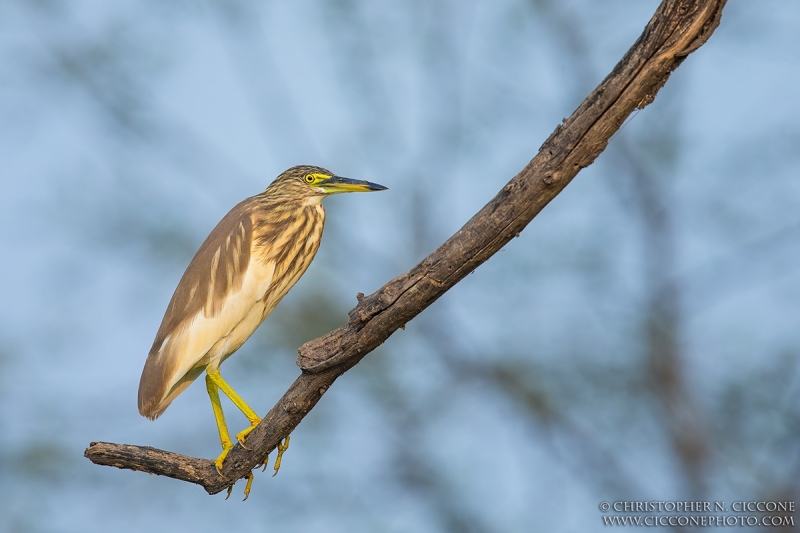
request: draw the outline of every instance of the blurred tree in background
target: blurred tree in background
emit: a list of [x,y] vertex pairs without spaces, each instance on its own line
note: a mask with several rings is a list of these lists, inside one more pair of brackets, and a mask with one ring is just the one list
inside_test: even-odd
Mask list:
[[652,105],[629,121],[604,152],[515,240],[340,380],[298,428],[278,478],[258,475],[248,504],[207,497],[201,489],[174,481],[93,466],[81,456],[90,439],[146,444],[197,456],[216,457],[218,444],[204,388],[191,386],[155,424],[137,416],[135,398],[140,369],[172,291],[196,248],[225,211],[294,164],[318,164],[346,176],[384,183],[391,191],[371,198],[331,198],[323,247],[308,273],[225,369],[228,379],[258,411],[270,408],[296,375],[295,351],[302,343],[343,323],[357,292],[369,293],[421,259],[457,229],[528,161],[550,132],[606,74],[642,30],[658,2],[555,0],[361,2],[312,0],[290,4],[224,1],[74,2],[6,0],[0,4],[0,235],[4,297],[0,322],[0,497],[0,529],[11,531],[127,531],[264,527],[335,531],[584,531],[600,528],[600,500],[794,500],[797,496],[800,317],[800,183],[797,25],[800,7],[779,2],[729,4],[714,38],[679,69]]

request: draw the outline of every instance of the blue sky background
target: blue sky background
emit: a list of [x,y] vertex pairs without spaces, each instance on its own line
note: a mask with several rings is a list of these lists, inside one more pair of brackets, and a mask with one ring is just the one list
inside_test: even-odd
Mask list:
[[[797,3],[729,1],[716,34],[674,73],[653,104],[632,117],[600,156],[510,244],[337,382],[295,432],[279,476],[258,473],[248,502],[209,496],[200,488],[172,480],[92,465],[81,454],[91,440],[147,445],[213,459],[219,446],[204,386],[192,385],[156,423],[137,415],[136,392],[142,365],[176,283],[201,241],[227,210],[294,164],[317,164],[344,176],[384,183],[387,193],[330,198],[324,242],[311,269],[239,353],[222,367],[223,374],[255,410],[266,413],[299,373],[294,361],[299,345],[344,323],[358,292],[370,293],[420,260],[460,227],[531,159],[552,130],[612,68],[645,27],[658,2],[625,1],[373,2],[311,0],[298,2],[0,1],[0,332],[0,530],[23,532],[261,529],[348,531],[590,531],[602,528],[599,501],[797,499],[800,385],[800,150],[800,8]],[[232,429],[247,424],[225,404]]]

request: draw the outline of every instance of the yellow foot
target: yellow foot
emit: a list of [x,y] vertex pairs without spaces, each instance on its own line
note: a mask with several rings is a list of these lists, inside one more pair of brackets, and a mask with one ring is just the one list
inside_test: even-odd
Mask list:
[[288,449],[290,440],[290,436],[288,435],[284,440],[283,444],[279,443],[277,447],[278,451],[278,455],[275,461],[274,468],[274,473],[272,477],[275,477],[277,474],[281,465],[282,456],[284,452]]
[[235,438],[244,449],[251,450],[244,445],[245,437],[258,425],[261,420],[262,419],[258,419],[251,422],[251,426],[243,430],[235,435]]
[[254,479],[254,475],[251,471],[247,478],[246,487],[245,485],[244,493],[244,497],[243,501],[246,501],[248,499],[251,488]]
[[224,446],[221,454],[214,460],[214,464],[219,474],[222,475],[221,470],[225,459],[228,454],[233,447],[233,445],[231,444],[227,446]]
[[[254,478],[252,471],[247,477],[246,485],[244,491],[244,497],[243,501],[247,500],[249,496]],[[230,485],[227,489],[227,493],[225,499],[226,501],[230,497],[234,485]]]

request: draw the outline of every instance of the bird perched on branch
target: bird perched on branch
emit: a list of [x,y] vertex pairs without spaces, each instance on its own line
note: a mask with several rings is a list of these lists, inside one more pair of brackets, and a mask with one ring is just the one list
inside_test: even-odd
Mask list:
[[[339,177],[322,168],[310,166],[296,166],[282,173],[261,193],[239,203],[217,224],[190,262],[173,295],[146,361],[139,385],[138,406],[140,414],[152,420],[160,416],[174,399],[205,371],[207,388],[216,421],[223,450],[214,462],[219,471],[233,446],[220,403],[220,390],[243,412],[251,425],[234,436],[241,443],[261,419],[222,378],[219,369],[221,363],[237,351],[305,272],[317,252],[323,232],[325,212],[320,200],[329,195],[338,193],[378,191],[387,188],[378,184]],[[288,442],[288,436],[276,460],[276,471]]]

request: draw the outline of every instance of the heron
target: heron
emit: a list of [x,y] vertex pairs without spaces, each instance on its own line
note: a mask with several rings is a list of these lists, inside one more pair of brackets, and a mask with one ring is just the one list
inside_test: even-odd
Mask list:
[[[332,194],[386,190],[383,185],[340,177],[321,167],[301,165],[290,168],[281,174],[261,193],[244,200],[231,209],[213,229],[189,263],[172,296],[145,363],[138,390],[138,408],[141,415],[153,420],[159,417],[176,397],[205,371],[206,385],[223,450],[213,462],[220,473],[226,457],[233,446],[220,401],[220,390],[244,414],[250,425],[234,436],[242,444],[261,419],[221,376],[220,365],[240,348],[306,271],[319,249],[326,213],[320,201]],[[288,445],[288,437],[279,445],[275,471],[279,468],[281,456]],[[252,478],[251,472],[245,492],[247,496]]]

